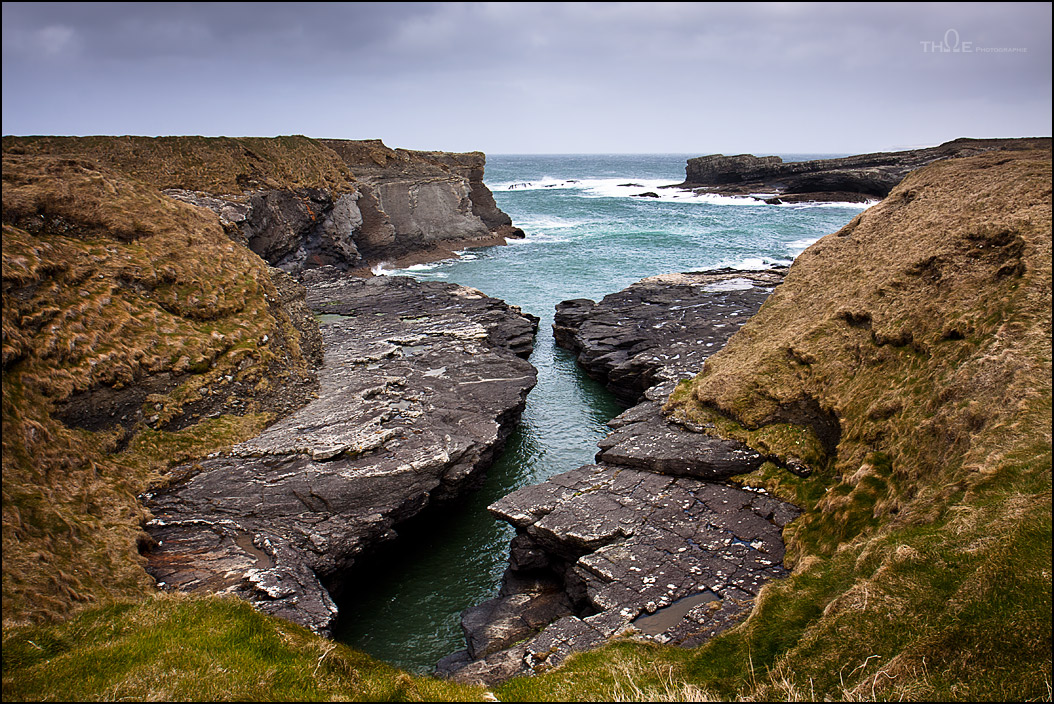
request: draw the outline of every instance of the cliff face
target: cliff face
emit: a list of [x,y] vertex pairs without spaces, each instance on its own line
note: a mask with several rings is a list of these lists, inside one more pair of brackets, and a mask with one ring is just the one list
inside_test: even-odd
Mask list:
[[326,357],[316,398],[293,415],[223,454],[172,470],[181,478],[145,497],[154,518],[145,526],[153,539],[147,566],[164,590],[230,592],[254,603],[260,609],[328,634],[338,612],[327,590],[341,588],[359,555],[394,537],[399,524],[435,503],[455,497],[479,481],[517,422],[536,375],[528,361],[538,320],[470,288],[393,276],[362,279],[323,269],[306,272],[309,305],[319,317]]
[[4,137],[4,153],[73,156],[96,163],[157,188],[170,197],[214,210],[229,234],[273,265],[293,273],[325,264],[347,269],[367,267],[380,262],[413,261],[450,257],[460,248],[504,243],[504,237],[523,236],[498,208],[482,180],[485,158],[481,153],[460,154],[390,150],[378,140],[314,140],[303,137],[258,138],[142,137]]
[[842,158],[785,163],[778,157],[711,155],[687,160],[685,182],[679,185],[684,188],[705,188],[709,191],[729,194],[778,193],[781,200],[838,200],[851,201],[883,198],[910,172],[937,160],[970,156],[994,150],[1019,150],[1050,147],[1050,139],[958,139],[933,148],[859,155]]

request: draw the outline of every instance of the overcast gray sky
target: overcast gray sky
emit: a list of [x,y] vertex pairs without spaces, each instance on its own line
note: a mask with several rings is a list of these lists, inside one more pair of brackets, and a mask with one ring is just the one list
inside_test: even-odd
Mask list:
[[789,153],[852,153],[935,144],[958,137],[1046,136],[1051,134],[1051,3],[941,3],[883,4],[773,3],[745,4],[667,3],[4,3],[3,8],[3,134],[271,136],[285,134],[354,139],[380,138],[393,147],[498,153]]

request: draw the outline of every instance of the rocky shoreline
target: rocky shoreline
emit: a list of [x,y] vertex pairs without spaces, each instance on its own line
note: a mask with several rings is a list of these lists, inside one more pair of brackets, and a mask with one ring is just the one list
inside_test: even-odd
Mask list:
[[960,138],[935,147],[894,152],[883,152],[828,159],[784,163],[780,157],[772,156],[759,157],[748,154],[729,156],[717,154],[687,160],[685,181],[673,187],[723,195],[755,195],[771,204],[798,202],[864,202],[884,198],[908,173],[937,160],[967,157],[995,150],[1017,151],[1050,147],[1050,139],[976,139]]
[[502,244],[525,235],[498,206],[483,180],[486,158],[482,152],[458,153],[391,149],[380,140],[317,140],[299,136],[273,138],[7,137],[3,141],[4,154],[88,159],[154,187],[164,195],[215,212],[229,237],[249,248],[270,265],[292,274],[323,265],[363,274],[384,263],[400,266],[455,257],[458,250]]
[[145,525],[154,543],[146,553],[148,570],[165,590],[235,593],[266,612],[329,634],[337,613],[329,590],[339,590],[338,577],[354,564],[357,556],[396,536],[397,524],[479,482],[517,422],[537,373],[525,358],[531,351],[538,320],[470,288],[398,277],[359,279],[331,269],[306,271],[307,303],[320,321],[325,353],[317,399],[226,454],[172,470],[170,484],[142,497],[154,517]]
[[749,272],[725,270],[652,277],[597,302],[581,299],[559,303],[553,331],[559,344],[574,351],[587,371],[636,404],[609,424],[614,432],[599,444],[598,461],[509,494],[488,508],[517,529],[499,596],[465,611],[461,619],[468,648],[441,660],[436,673],[459,680],[492,683],[557,667],[571,652],[588,649],[623,633],[658,642],[695,646],[747,615],[754,597],[766,581],[785,576],[781,530],[799,510],[764,493],[723,482],[728,476],[750,472],[767,459],[739,443],[711,437],[698,428],[670,423],[662,414],[662,405],[680,379],[693,375],[761,305],[783,278],[784,270]]

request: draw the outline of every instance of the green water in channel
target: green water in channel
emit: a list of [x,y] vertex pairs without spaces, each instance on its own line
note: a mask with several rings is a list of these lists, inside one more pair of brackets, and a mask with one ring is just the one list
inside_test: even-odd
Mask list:
[[[658,187],[683,181],[686,155],[626,155],[488,156],[486,181],[499,205],[528,236],[507,246],[472,250],[459,259],[390,273],[471,286],[541,318],[531,362],[538,370],[538,384],[530,394],[522,420],[480,491],[432,510],[397,530],[401,536],[376,555],[358,562],[347,578],[337,639],[414,673],[430,673],[438,659],[465,647],[459,619],[462,610],[497,595],[514,529],[492,518],[485,507],[515,489],[591,462],[608,421],[622,410],[610,393],[579,370],[571,354],[555,346],[551,329],[555,304],[571,298],[601,298],[649,275],[724,267],[759,268],[788,263],[815,240],[844,226],[864,206],[839,204],[769,206],[757,201],[693,195]],[[830,155],[783,155],[786,160]],[[635,196],[649,191],[659,198]]]

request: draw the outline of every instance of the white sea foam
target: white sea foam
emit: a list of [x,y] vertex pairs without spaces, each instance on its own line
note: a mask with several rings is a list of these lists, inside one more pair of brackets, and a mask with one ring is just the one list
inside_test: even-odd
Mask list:
[[620,178],[585,180],[580,182],[584,197],[601,198],[631,198],[642,201],[690,203],[713,205],[755,206],[764,205],[764,202],[748,196],[727,196],[710,193],[701,193],[678,188],[669,188],[670,182],[666,180]]
[[764,201],[750,196],[728,196],[710,193],[696,193],[689,191],[685,192],[681,191],[690,195],[678,199],[682,201],[692,202],[716,205],[743,206],[763,206],[767,205]]
[[749,271],[752,270],[762,270],[772,268],[778,266],[788,266],[793,263],[793,260],[787,259],[776,259],[765,257],[759,257],[755,258],[748,258],[737,261],[725,261],[718,264],[716,268],[721,268],[725,267],[733,269]]
[[[532,181],[505,182],[489,185],[493,191],[534,191],[546,189],[579,191],[582,197],[593,198],[631,198],[635,200],[663,202],[695,203],[713,205],[755,206],[766,205],[760,197],[748,196],[729,196],[670,187],[672,183],[667,179],[641,179],[630,176],[598,179],[561,179],[548,177]],[[764,194],[769,197],[775,194]]]
[[378,276],[385,275],[391,275],[395,273],[395,270],[390,269],[386,268],[391,264],[383,261],[376,264],[371,267],[371,271],[374,275]]
[[488,184],[488,187],[493,191],[528,191],[548,189],[568,189],[581,188],[582,181],[574,179],[562,179],[545,176],[542,178],[530,181],[517,181]]
[[865,202],[813,202],[791,203],[783,203],[778,206],[783,208],[794,209],[829,208],[853,208],[865,210],[880,202],[880,200],[869,200]]
[[740,278],[735,278],[713,283],[704,287],[704,290],[710,292],[717,292],[743,290],[754,288],[754,283],[748,279]]
[[786,247],[794,259],[821,238],[806,238],[797,240],[787,243]]
[[633,179],[620,178],[616,179],[590,180],[583,181],[583,196],[598,198],[623,198],[627,197],[643,201],[689,203],[710,205],[749,206],[761,206],[766,205],[762,200],[749,196],[729,196],[670,187],[669,181],[661,180]]
[[516,226],[526,231],[533,230],[546,230],[570,228],[590,224],[594,221],[589,220],[561,218],[557,216],[550,216],[548,217],[539,217],[516,222]]
[[426,264],[417,264],[409,266],[404,270],[409,271],[427,271],[436,268],[438,265],[438,263],[428,263]]
[[528,245],[541,243],[550,244],[568,243],[574,241],[574,238],[549,233],[544,231],[532,230],[525,230],[525,237],[521,239],[514,239],[508,240],[508,244],[524,244]]

